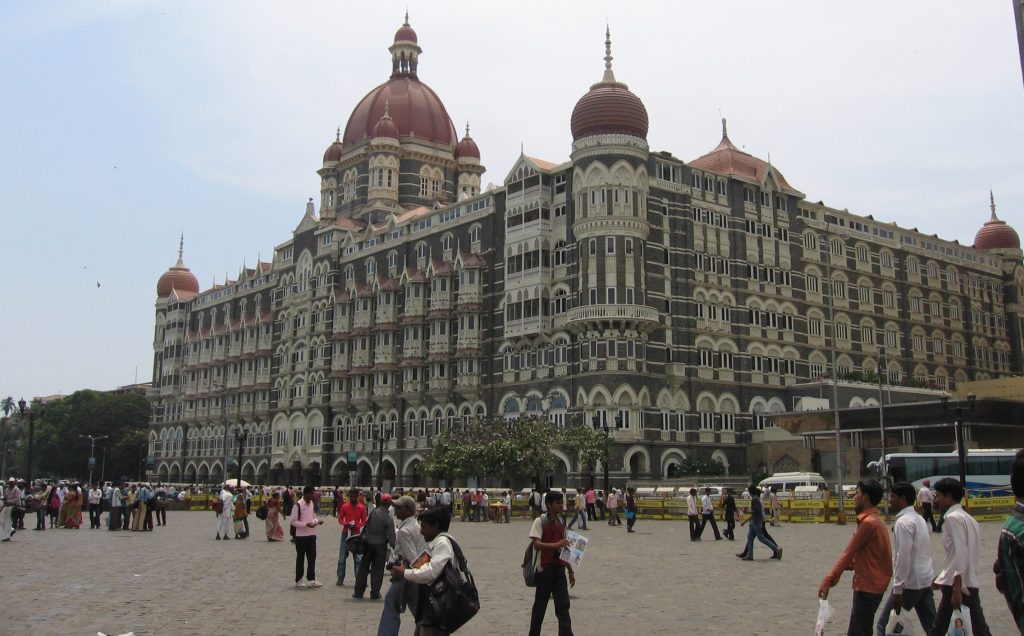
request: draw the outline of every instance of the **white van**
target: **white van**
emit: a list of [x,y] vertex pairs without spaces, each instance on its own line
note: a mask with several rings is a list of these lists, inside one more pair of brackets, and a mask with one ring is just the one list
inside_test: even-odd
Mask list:
[[777,487],[780,492],[788,492],[792,491],[799,486],[810,486],[816,488],[826,483],[823,477],[819,473],[803,472],[781,472],[776,473],[760,482],[757,486],[762,489],[766,486],[771,487]]

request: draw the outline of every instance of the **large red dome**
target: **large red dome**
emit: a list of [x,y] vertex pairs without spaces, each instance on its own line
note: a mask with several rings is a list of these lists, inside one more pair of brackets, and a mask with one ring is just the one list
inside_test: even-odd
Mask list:
[[165,298],[169,296],[173,290],[180,292],[189,292],[195,294],[199,293],[199,283],[196,277],[179,259],[178,263],[172,267],[159,278],[157,285],[157,293],[159,298]]
[[571,118],[571,128],[574,141],[586,136],[604,134],[626,134],[646,139],[649,123],[647,111],[642,101],[623,84],[616,82],[603,82],[593,85],[590,91],[580,98],[573,110]]
[[992,218],[977,232],[974,243],[976,249],[990,250],[995,249],[1019,249],[1021,245],[1018,233],[1004,221],[997,218],[993,212]]
[[346,148],[373,137],[375,127],[384,114],[386,105],[400,137],[411,137],[452,147],[457,143],[457,134],[451,119],[437,94],[413,75],[397,75],[372,90],[358,103],[347,122],[342,141]]

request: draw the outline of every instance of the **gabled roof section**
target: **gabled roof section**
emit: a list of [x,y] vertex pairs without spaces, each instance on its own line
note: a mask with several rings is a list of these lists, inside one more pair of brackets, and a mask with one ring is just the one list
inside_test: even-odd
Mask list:
[[504,183],[508,183],[512,181],[517,181],[539,173],[544,173],[549,174],[568,166],[568,162],[561,164],[556,164],[540,159],[521,154],[519,158],[511,168],[505,178]]
[[457,261],[457,264],[461,264],[462,267],[471,268],[482,268],[487,266],[487,261],[479,254],[475,253],[461,252],[460,250]]
[[689,163],[689,167],[729,176],[737,179],[758,185],[764,186],[769,175],[773,177],[781,190],[787,193],[804,198],[804,194],[792,187],[781,173],[769,163],[737,148],[723,130],[723,135],[719,144],[710,152],[696,159]]

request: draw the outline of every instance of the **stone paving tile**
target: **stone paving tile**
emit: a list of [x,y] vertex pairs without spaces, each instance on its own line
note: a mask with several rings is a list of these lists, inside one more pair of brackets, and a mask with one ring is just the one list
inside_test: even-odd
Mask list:
[[[13,542],[0,544],[0,599],[18,593],[21,603],[4,602],[0,634],[60,635],[133,632],[140,636],[190,636],[302,634],[308,636],[375,634],[381,603],[353,600],[351,565],[345,588],[333,585],[341,529],[330,517],[320,533],[317,570],[324,587],[318,590],[298,590],[293,587],[294,550],[290,544],[263,541],[262,522],[252,517],[254,536],[246,541],[216,541],[212,512],[169,513],[170,526],[148,534],[85,529],[18,532]],[[770,561],[768,550],[758,543],[755,562],[741,562],[732,555],[740,550],[741,542],[714,541],[709,528],[702,542],[690,543],[686,522],[640,520],[634,535],[596,520],[586,533],[591,539],[571,595],[574,632],[587,635],[669,633],[792,635],[811,634],[817,609],[816,586],[852,534],[855,526],[785,524],[770,531],[785,549],[783,561]],[[482,612],[459,633],[469,636],[524,634],[528,629],[533,590],[523,586],[519,567],[530,526],[525,520],[516,520],[510,525],[453,522],[452,531],[467,555],[482,595]],[[982,601],[995,635],[1014,634],[1009,612],[990,575],[1000,523],[982,523]],[[830,634],[844,633],[850,608],[852,573],[847,573],[830,596],[838,615]],[[942,566],[941,535],[932,535],[936,571]],[[553,608],[549,606],[543,633],[557,634]],[[409,619],[403,623],[402,636],[414,633]]]

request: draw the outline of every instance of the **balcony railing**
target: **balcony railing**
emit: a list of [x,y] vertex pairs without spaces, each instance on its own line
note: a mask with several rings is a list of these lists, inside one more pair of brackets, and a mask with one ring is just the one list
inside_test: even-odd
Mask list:
[[567,316],[566,324],[570,327],[575,327],[588,322],[622,322],[630,324],[640,329],[655,329],[660,323],[660,316],[656,309],[642,305],[615,304],[611,305],[587,305],[570,309]]

